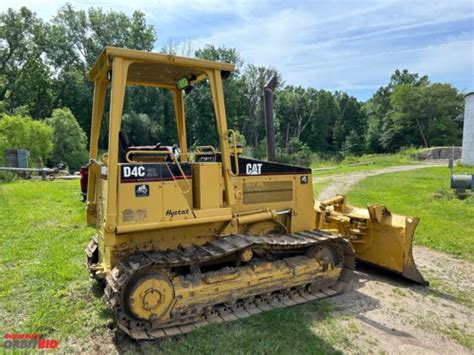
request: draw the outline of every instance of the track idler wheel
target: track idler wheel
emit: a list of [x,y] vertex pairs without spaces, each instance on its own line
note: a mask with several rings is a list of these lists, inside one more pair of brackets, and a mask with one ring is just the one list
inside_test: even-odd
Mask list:
[[314,258],[323,266],[323,271],[327,271],[329,266],[332,270],[333,268],[342,266],[341,263],[340,253],[336,250],[334,246],[330,244],[320,245],[312,247],[308,250],[307,255],[310,258]]
[[174,299],[174,289],[167,275],[159,271],[151,271],[133,278],[130,282],[130,287],[125,296],[125,301],[131,314],[138,319],[151,321],[158,320],[162,318],[166,318],[166,316]]

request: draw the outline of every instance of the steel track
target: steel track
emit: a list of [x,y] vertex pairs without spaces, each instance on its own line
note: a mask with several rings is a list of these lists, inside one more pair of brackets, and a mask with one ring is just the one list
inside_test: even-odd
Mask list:
[[[264,311],[299,304],[321,298],[332,296],[345,290],[350,282],[354,268],[355,256],[352,248],[349,242],[340,236],[317,230],[284,235],[232,235],[223,237],[199,246],[170,251],[141,252],[130,256],[121,261],[110,273],[106,279],[105,297],[109,306],[114,312],[118,327],[131,337],[138,340],[151,340],[183,334],[208,324],[226,322],[245,318]],[[199,308],[191,314],[175,314],[171,319],[163,323],[137,320],[126,311],[122,301],[128,281],[140,270],[151,267],[156,267],[171,270],[179,267],[197,265],[214,261],[248,248],[270,251],[287,251],[320,246],[329,245],[338,251],[342,266],[341,272],[336,280],[318,278],[309,283],[296,287],[272,290],[264,293],[234,300],[230,303],[220,304]]]

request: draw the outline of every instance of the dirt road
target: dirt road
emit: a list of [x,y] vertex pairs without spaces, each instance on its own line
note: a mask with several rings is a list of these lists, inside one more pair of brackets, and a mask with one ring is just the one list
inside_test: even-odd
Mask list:
[[[347,344],[335,344],[335,348],[350,354],[356,353],[417,354],[473,354],[474,324],[474,302],[472,298],[474,291],[474,264],[454,258],[450,256],[421,247],[414,247],[415,259],[422,273],[431,283],[430,287],[418,286],[373,270],[359,267],[354,278],[351,291],[328,299],[336,308],[332,315],[337,320],[333,327],[347,335]],[[325,335],[320,323],[314,322],[314,332]]]
[[[347,335],[347,343],[335,347],[346,353],[350,353],[425,354],[474,354],[474,264],[451,256],[422,247],[414,246],[414,257],[421,272],[431,283],[430,287],[418,286],[373,270],[359,267],[354,279],[351,292],[328,299],[337,308],[333,313],[337,323],[331,325]],[[315,182],[332,181],[330,185],[320,192],[319,199],[329,198],[338,193],[345,193],[358,182],[367,177],[385,173],[418,169],[433,165],[433,164],[391,167],[373,171],[320,178],[315,178]],[[315,321],[313,331],[324,335],[328,330]]]
[[441,161],[433,161],[433,162],[414,165],[392,166],[371,171],[367,171],[321,177],[313,176],[313,183],[322,183],[331,182],[331,184],[320,191],[318,195],[318,200],[323,200],[334,196],[339,193],[347,193],[355,184],[368,177],[388,173],[413,170],[429,167],[438,166],[447,166],[447,162]]

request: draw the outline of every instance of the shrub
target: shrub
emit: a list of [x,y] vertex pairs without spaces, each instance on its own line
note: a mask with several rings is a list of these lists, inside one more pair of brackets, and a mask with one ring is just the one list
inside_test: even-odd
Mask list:
[[261,140],[257,146],[253,148],[251,156],[256,159],[264,160],[267,159],[267,142],[266,138],[265,138]]
[[8,171],[0,171],[0,182],[12,182],[16,180],[17,179],[17,175],[15,173]]
[[0,165],[3,165],[4,163],[4,152],[7,147],[8,143],[6,137],[2,135],[0,135]]
[[342,146],[342,154],[345,156],[355,155],[359,156],[363,154],[364,152],[365,143],[364,139],[360,136],[359,136],[355,130],[352,130],[348,136],[346,138]]
[[[301,142],[298,138],[294,137],[288,143],[287,148],[281,149],[277,148],[276,155],[276,161],[280,163],[303,166],[309,166],[316,155],[311,150],[305,143]],[[267,160],[267,152],[266,137],[260,141],[258,146],[253,149],[252,156],[256,159]]]
[[28,149],[30,152],[30,160],[35,161],[39,158],[45,159],[49,158],[53,148],[53,130],[43,122],[34,120],[30,117],[18,115],[9,115],[5,114],[0,117],[0,154],[3,159],[5,149]]
[[311,163],[313,154],[311,150],[305,143],[301,142],[298,138],[295,137],[290,140],[286,149],[281,150],[277,151],[277,161],[282,163],[296,165],[305,166],[309,166]]
[[50,160],[52,164],[56,165],[59,163],[64,162],[71,171],[77,171],[88,160],[87,138],[85,133],[78,123],[76,119],[69,109],[70,108],[63,108],[61,109],[55,109],[52,114],[52,117],[46,119],[46,123],[52,128],[54,133],[53,138],[54,145],[53,154]]

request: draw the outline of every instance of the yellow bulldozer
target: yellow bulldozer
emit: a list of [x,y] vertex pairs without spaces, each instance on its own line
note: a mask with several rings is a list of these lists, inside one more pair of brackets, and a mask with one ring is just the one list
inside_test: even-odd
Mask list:
[[[155,339],[185,333],[210,323],[230,321],[275,308],[294,305],[343,292],[350,284],[356,260],[378,266],[419,283],[426,283],[413,262],[412,241],[418,218],[393,215],[384,205],[371,205],[364,209],[349,207],[341,194],[327,201],[314,201],[311,169],[243,157],[235,132],[227,126],[222,82],[235,68],[230,64],[126,49],[107,47],[101,53],[89,74],[89,79],[95,83],[90,141],[90,155],[87,197],[87,222],[96,227],[96,233],[86,249],[88,269],[91,277],[105,282],[105,297],[115,316],[118,327],[134,339]],[[176,146],[128,146],[120,133],[126,85],[152,86],[169,90],[173,97],[178,139]],[[187,146],[184,98],[193,86],[205,79],[209,82],[220,146],[196,146],[192,152]],[[103,126],[108,127],[108,150],[99,156],[99,135]],[[110,106],[107,125],[103,125],[104,106],[110,88]]]

